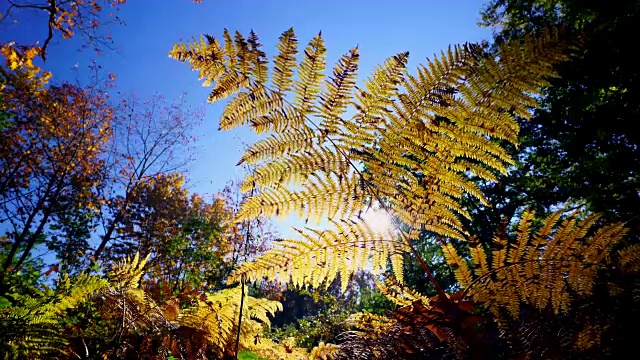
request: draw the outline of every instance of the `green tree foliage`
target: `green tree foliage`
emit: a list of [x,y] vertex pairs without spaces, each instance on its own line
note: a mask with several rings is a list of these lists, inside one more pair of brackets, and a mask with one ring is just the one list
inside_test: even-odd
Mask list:
[[640,109],[637,66],[633,60],[635,45],[627,40],[629,35],[635,33],[640,9],[638,1],[615,1],[611,3],[591,1],[532,0],[526,1],[497,0],[489,2],[483,13],[483,23],[494,28],[497,43],[520,37],[526,31],[538,32],[550,25],[561,24],[582,35],[584,44],[571,59],[557,66],[559,76],[547,87],[531,120],[520,122],[522,150],[518,155],[518,165],[511,177],[502,179],[497,185],[488,186],[492,202],[501,205],[497,211],[483,209],[474,220],[496,226],[524,207],[534,205],[540,213],[550,206],[565,202],[586,203],[590,210],[604,213],[614,218],[632,221],[630,227],[636,231],[638,218],[637,206],[640,184],[638,175],[640,160],[639,139],[634,124]]
[[283,341],[292,338],[297,345],[310,351],[321,342],[330,343],[336,343],[342,333],[349,329],[347,320],[352,313],[363,312],[381,315],[396,307],[376,288],[375,279],[369,272],[358,272],[353,278],[346,291],[342,293],[339,281],[335,281],[325,288],[307,289],[283,288],[271,283],[275,291],[264,291],[266,284],[258,284],[259,288],[258,294],[274,298],[281,302],[283,306],[283,311],[277,314],[272,321],[273,328],[268,334]]
[[136,251],[151,254],[147,271],[150,277],[167,285],[173,286],[175,291],[181,292],[186,286],[195,287],[204,286],[203,290],[217,287],[216,284],[205,284],[209,281],[220,279],[224,273],[224,256],[229,252],[230,246],[223,232],[223,227],[230,217],[227,213],[223,202],[217,201],[210,204],[205,202],[203,198],[196,194],[189,195],[184,186],[184,177],[178,173],[161,174],[133,188],[130,197],[130,204],[117,231],[117,243],[110,250],[110,255],[115,257],[132,256]]

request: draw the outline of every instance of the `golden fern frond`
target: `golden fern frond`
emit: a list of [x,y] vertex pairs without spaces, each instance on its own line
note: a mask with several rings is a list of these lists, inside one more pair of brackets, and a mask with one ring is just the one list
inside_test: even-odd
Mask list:
[[517,240],[515,245],[512,245],[512,249],[509,253],[508,260],[510,263],[514,263],[520,260],[524,254],[527,246],[530,241],[530,231],[531,223],[534,217],[534,212],[527,210],[522,215],[518,226],[517,235]]
[[199,71],[199,79],[204,80],[203,86],[214,86],[208,98],[210,102],[218,101],[236,93],[250,84],[251,79],[262,81],[268,79],[266,55],[260,49],[261,45],[256,34],[251,32],[247,40],[237,31],[233,39],[225,28],[224,35],[224,46],[221,46],[218,40],[211,36],[201,36],[199,40],[193,40],[189,43],[182,42],[174,45],[169,53],[169,57],[182,62],[188,62],[194,71]]
[[101,297],[107,307],[115,309],[122,313],[123,319],[127,327],[135,330],[142,329],[152,329],[158,326],[158,324],[165,322],[164,310],[151,298],[150,294],[140,288],[140,283],[144,272],[144,268],[151,254],[141,259],[139,253],[136,253],[133,258],[127,258],[114,263],[111,268],[106,274],[111,286],[106,290],[101,292]]
[[496,269],[504,267],[507,258],[507,254],[508,250],[507,248],[508,240],[504,237],[500,236],[496,236],[493,240],[493,246],[494,250],[492,252],[492,268]]
[[59,314],[64,310],[74,308],[86,301],[92,296],[106,289],[110,285],[107,280],[100,277],[82,273],[74,277],[73,281],[69,278],[68,274],[64,274],[59,281],[56,298],[56,300],[43,307],[44,311]]
[[600,215],[590,215],[580,220],[573,213],[562,219],[562,210],[550,215],[534,235],[531,229],[532,212],[527,211],[521,215],[517,241],[513,246],[507,248],[507,240],[498,235],[494,240],[494,249],[491,253],[491,268],[487,266],[487,252],[476,243],[472,244],[471,262],[482,270],[477,272],[469,285],[463,284],[468,282],[467,271],[459,275],[462,259],[445,255],[448,263],[453,267],[460,284],[468,289],[464,291],[475,301],[483,304],[497,315],[501,309],[505,309],[514,317],[518,317],[521,303],[526,303],[538,309],[550,308],[556,313],[567,310],[573,297],[577,295],[587,295],[591,293],[597,269],[607,263],[612,246],[620,241],[627,231],[621,222],[602,226],[595,230],[595,225]]
[[[217,348],[220,354],[235,341],[235,336],[237,332],[238,321],[242,291],[241,286],[236,288],[226,289],[213,294],[207,294],[205,299],[199,299],[194,307],[182,311],[178,316],[177,325],[202,331],[206,339]],[[282,306],[279,302],[256,298],[245,295],[240,334],[241,347],[250,349],[256,335],[262,333],[262,326],[270,326],[269,316],[274,314],[278,311],[282,311]],[[248,291],[245,286],[245,293]]]
[[251,67],[259,68],[261,65],[257,64],[259,55],[251,52],[248,44],[240,33],[236,31],[233,40],[228,32],[225,28],[224,37],[224,50],[226,55],[223,59],[223,67],[224,71],[219,75],[208,98],[208,102],[212,102],[223,99],[231,95],[236,93],[250,84]]
[[298,184],[309,177],[313,173],[320,170],[324,173],[336,176],[349,172],[349,162],[340,155],[325,147],[318,147],[317,146],[308,149],[304,155],[300,154],[293,154],[287,157],[281,157],[259,167],[254,170],[252,174],[248,174],[242,184],[241,191],[249,191],[253,188],[275,188],[288,185],[292,182]]
[[194,39],[189,43],[182,42],[175,44],[169,53],[169,57],[177,60],[181,62],[188,62],[193,71],[199,71],[199,80],[204,80],[202,85],[206,87],[216,82],[225,71],[224,52],[219,43],[215,38],[209,37],[201,36],[199,40]]
[[253,342],[244,348],[259,356],[260,359],[300,360],[305,360],[309,358],[308,350],[306,349],[295,346],[296,340],[292,337],[288,338],[276,344],[273,340],[256,336]]
[[472,237],[469,242],[469,248],[471,257],[471,261],[474,266],[474,271],[475,275],[480,277],[484,275],[490,271],[487,258],[487,254],[480,243],[476,237]]
[[[463,196],[469,195],[486,203],[483,194],[469,175],[495,181],[494,171],[504,173],[513,160],[497,140],[503,139],[517,144],[518,125],[514,117],[528,111],[546,78],[555,74],[551,65],[567,58],[563,52],[569,46],[555,33],[549,32],[540,37],[504,44],[495,55],[478,45],[454,46],[420,66],[414,75],[406,71],[407,53],[398,54],[377,68],[361,90],[354,85],[359,53],[355,48],[341,58],[323,89],[326,49],[320,33],[305,48],[302,60],[294,73],[297,40],[291,28],[281,36],[270,84],[252,73],[246,76],[246,85],[230,78],[234,85],[225,83],[225,74],[247,73],[237,64],[231,65],[221,59],[224,69],[213,89],[221,88],[225,94],[240,91],[229,103],[220,124],[226,129],[248,123],[258,132],[274,132],[249,148],[239,162],[257,165],[257,173],[245,182],[243,189],[260,188],[259,194],[243,204],[238,221],[262,215],[285,215],[289,213],[312,219],[348,219],[376,202],[383,203],[386,211],[407,229],[400,239],[408,246],[425,231],[452,238],[467,239],[461,218],[471,216],[460,204]],[[324,245],[325,235],[279,243],[274,250],[252,264],[243,266],[238,274],[247,273],[252,278],[265,275],[293,277],[299,285],[310,279],[330,279],[337,273],[347,274],[356,267],[332,264],[342,259],[332,253],[322,274],[312,266],[303,266],[302,260],[319,253],[319,243],[330,248],[346,241],[339,237]],[[398,246],[388,242],[375,246],[363,237],[361,245],[365,258],[373,252],[394,253]],[[507,244],[493,259],[494,265],[506,260]],[[402,256],[396,255],[392,262],[396,270],[402,266]],[[461,268],[462,279],[468,283],[471,270]],[[246,48],[241,41],[236,41],[233,52]]]
[[321,341],[319,344],[312,349],[309,355],[310,360],[332,360],[338,353],[341,348],[337,345]]
[[316,287],[331,281],[340,274],[342,289],[346,289],[350,276],[358,270],[366,268],[376,273],[381,273],[385,271],[390,260],[395,256],[402,256],[407,250],[405,246],[395,238],[398,236],[389,230],[383,231],[374,231],[362,219],[333,221],[334,228],[323,231],[310,229],[298,231],[303,240],[284,240],[276,242],[273,248],[268,250],[254,262],[248,262],[241,265],[234,271],[229,280],[238,282],[243,276],[250,280],[259,280],[264,277],[285,282],[291,281],[295,286],[304,286],[309,285]]
[[303,153],[314,146],[315,134],[309,129],[303,129],[305,130],[293,133],[289,132],[283,133],[277,133],[255,143],[246,150],[238,164],[255,164],[260,161],[269,160],[273,160],[296,153]]
[[154,330],[158,330],[160,325],[168,321],[165,316],[165,309],[157,304],[151,297],[150,294],[137,287],[123,287],[118,284],[109,288],[99,294],[102,300],[102,306],[110,311],[117,310],[121,315],[124,326],[127,331]]
[[429,298],[405,286],[397,280],[387,276],[383,282],[375,282],[380,290],[387,298],[400,307],[409,306],[416,301],[421,301],[425,307],[429,307],[430,302]]
[[273,83],[276,91],[280,93],[284,93],[290,90],[293,83],[294,70],[296,66],[297,45],[298,41],[295,35],[293,27],[281,34],[277,48],[279,52],[277,56],[274,57],[274,61],[273,72],[274,70]]
[[211,92],[208,98],[208,102],[214,102],[225,98],[233,94],[238,92],[242,89],[246,87],[250,84],[250,79],[245,75],[237,71],[233,71],[235,72],[224,73],[216,83]]
[[574,350],[579,352],[587,350],[600,343],[603,330],[601,325],[592,323],[587,323],[579,333],[575,335]]
[[396,324],[396,320],[385,316],[368,313],[357,313],[350,315],[346,322],[349,325],[365,332],[373,336],[386,332],[389,329]]
[[394,97],[398,94],[398,87],[402,81],[408,60],[409,54],[407,51],[396,55],[386,60],[383,64],[376,67],[371,75],[364,83],[364,89],[357,89],[354,106],[358,112],[354,117],[355,121],[362,126],[371,127],[375,130],[379,130],[377,125],[384,124],[386,116],[392,106]]
[[306,115],[314,111],[314,103],[321,91],[321,83],[324,76],[322,73],[325,69],[326,63],[326,48],[320,32],[318,35],[313,38],[305,49],[303,59],[299,67],[298,76],[299,80],[294,82],[293,89],[294,87],[295,101],[294,106],[301,114]]
[[259,37],[252,30],[247,38],[247,42],[249,46],[249,56],[253,59],[250,63],[250,74],[257,82],[261,83],[265,83],[268,79],[268,60],[265,53],[261,49],[262,45],[259,41]]
[[[223,31],[223,39],[224,47],[223,49],[225,58],[229,71],[233,71],[237,70],[236,61],[236,54],[235,43],[229,31],[225,28]],[[210,43],[218,40],[211,36],[208,36],[211,40]]]
[[461,287],[466,287],[470,286],[473,280],[472,274],[467,263],[458,253],[454,246],[450,243],[446,243],[441,247],[445,258],[447,263],[451,266],[455,277],[457,281]]
[[355,86],[356,80],[355,79],[358,67],[359,55],[357,48],[353,48],[338,61],[333,70],[333,75],[330,77],[325,85],[326,90],[319,96],[319,112],[318,117],[322,119],[319,125],[320,130],[325,134],[330,135],[339,133],[338,129],[345,121],[340,118],[350,103],[352,96],[352,91]]
[[290,213],[295,213],[300,217],[307,220],[312,220],[318,224],[325,215],[327,220],[332,220],[337,218],[348,219],[357,213],[360,209],[358,205],[366,201],[369,197],[361,185],[359,176],[355,173],[341,179],[335,176],[319,177],[312,178],[302,184],[301,189],[292,191],[284,187],[276,187],[268,188],[256,196],[248,198],[237,215],[237,221],[242,221],[260,216],[284,216]]
[[199,300],[197,306],[182,311],[178,317],[178,324],[183,327],[196,329],[204,332],[206,340],[218,348],[221,354],[233,335],[234,325],[237,321],[240,298],[238,297],[235,302],[229,302],[227,297],[218,296],[213,299],[209,299],[214,295],[207,295],[207,300],[203,301]]
[[619,262],[622,268],[626,271],[633,272],[640,271],[640,244],[626,246],[626,247],[619,251]]
[[142,277],[144,273],[144,268],[151,254],[148,254],[145,258],[140,259],[139,253],[136,253],[133,258],[127,258],[116,262],[112,265],[111,269],[107,274],[107,276],[112,284],[113,284],[118,288],[138,288]]

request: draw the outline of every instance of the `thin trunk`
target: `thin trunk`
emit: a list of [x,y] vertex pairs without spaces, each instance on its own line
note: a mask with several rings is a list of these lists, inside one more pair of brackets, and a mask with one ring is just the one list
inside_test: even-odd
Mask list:
[[16,264],[14,269],[19,269],[24,262],[27,258],[29,254],[36,242],[38,237],[42,234],[45,226],[51,213],[51,209],[47,208],[44,213],[44,215],[35,233],[30,236],[26,247],[22,255]]
[[[12,261],[18,250],[26,238],[28,232],[35,218],[38,214],[43,209],[44,203],[49,196],[50,191],[53,187],[53,179],[51,179],[47,187],[43,196],[39,200],[35,207],[31,212],[19,236],[16,237],[4,263],[2,270],[3,270],[2,274],[6,272],[11,265]],[[3,280],[4,275],[1,275],[0,280]]]
[[93,257],[93,261],[97,261],[104,250],[108,242],[110,241],[114,231],[118,224],[122,221],[123,217],[124,209],[121,209],[117,214],[111,222],[105,234],[102,238],[101,242],[95,252]]
[[236,338],[235,347],[235,354],[237,359],[238,354],[240,337],[241,333],[241,327],[242,321],[243,309],[245,294],[244,288],[245,286],[245,281],[244,276],[241,281],[241,298],[239,314],[238,327]]

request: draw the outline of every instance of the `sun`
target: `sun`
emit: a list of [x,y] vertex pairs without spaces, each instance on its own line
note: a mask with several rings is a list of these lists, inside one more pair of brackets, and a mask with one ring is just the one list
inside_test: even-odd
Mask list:
[[366,212],[361,217],[368,226],[375,232],[381,233],[384,232],[392,231],[394,227],[393,223],[390,217],[385,210],[379,208],[375,209],[371,208]]

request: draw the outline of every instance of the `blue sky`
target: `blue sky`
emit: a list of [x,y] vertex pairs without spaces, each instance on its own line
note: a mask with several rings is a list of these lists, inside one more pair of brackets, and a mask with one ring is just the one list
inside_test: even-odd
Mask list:
[[[159,91],[169,99],[176,98],[186,92],[189,103],[196,107],[205,106],[207,116],[195,135],[199,138],[197,153],[189,171],[191,190],[204,194],[212,194],[223,187],[227,180],[243,177],[242,169],[234,167],[240,156],[243,141],[250,142],[254,139],[247,131],[218,132],[217,127],[222,104],[204,104],[209,90],[201,87],[194,72],[186,65],[168,58],[167,54],[173,43],[206,33],[219,37],[224,28],[246,34],[252,29],[259,35],[268,55],[273,55],[278,36],[292,25],[302,46],[321,30],[327,46],[329,66],[352,47],[359,46],[361,63],[359,79],[364,79],[373,67],[388,57],[402,51],[410,51],[410,69],[450,44],[488,40],[491,34],[489,30],[480,28],[476,25],[484,0],[450,0],[446,1],[418,0],[391,1],[373,0],[369,1],[239,0],[232,1],[205,0],[199,5],[186,0],[130,0],[117,13],[126,25],[112,27],[110,31],[116,43],[116,51],[106,51],[100,57],[91,51],[77,52],[78,44],[68,40],[54,40],[48,50],[49,59],[45,67],[54,73],[54,81],[75,80],[75,64],[82,72],[93,58],[107,71],[118,74],[119,92],[132,92],[143,98]],[[22,23],[0,26],[0,40],[17,39],[24,43],[32,43],[36,40],[42,41],[46,35],[45,23],[35,21],[26,14],[22,15]]]

